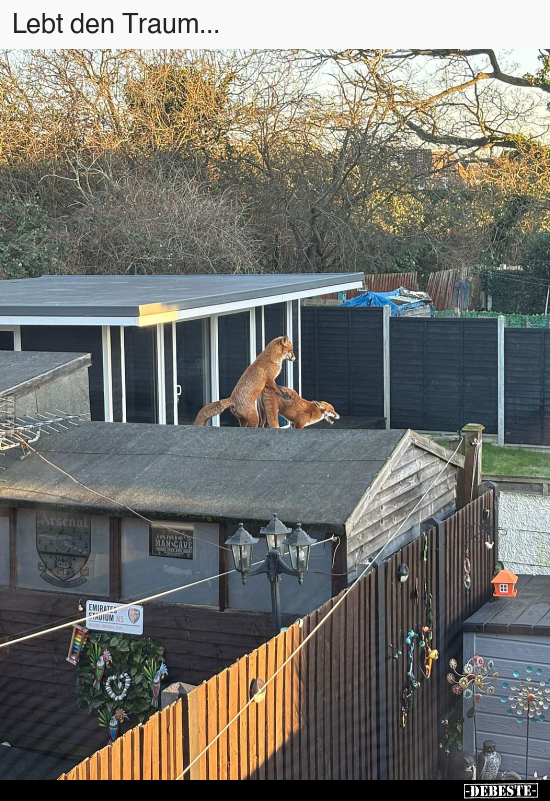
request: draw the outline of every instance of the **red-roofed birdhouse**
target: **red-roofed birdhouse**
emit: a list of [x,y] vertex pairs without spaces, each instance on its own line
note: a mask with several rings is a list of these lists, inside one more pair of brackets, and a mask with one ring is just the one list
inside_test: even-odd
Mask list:
[[518,580],[518,576],[507,570],[501,570],[492,580],[494,587],[494,591],[493,595],[496,597],[514,597],[517,595],[517,591],[514,586]]

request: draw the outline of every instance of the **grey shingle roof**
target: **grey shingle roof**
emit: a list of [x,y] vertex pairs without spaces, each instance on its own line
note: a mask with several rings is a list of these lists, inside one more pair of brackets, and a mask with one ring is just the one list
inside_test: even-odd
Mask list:
[[0,317],[17,315],[34,316],[135,316],[171,311],[178,311],[308,290],[313,290],[362,280],[363,273],[320,274],[200,275],[149,276],[107,275],[79,275],[45,276],[34,279],[17,279],[0,281]]
[[[87,422],[72,430],[40,439],[36,446],[44,456],[90,487],[147,514],[268,521],[275,510],[285,522],[339,526],[343,525],[404,434],[401,430],[328,430],[313,431],[185,427]],[[6,504],[11,500],[22,504],[87,507],[121,514],[120,507],[79,487],[34,454],[22,461],[18,449],[0,457],[0,465],[8,468],[0,474],[0,503]]]
[[0,351],[0,396],[15,395],[29,390],[57,376],[66,374],[80,367],[90,366],[91,358],[88,354],[68,353],[61,352],[57,353],[33,351]]

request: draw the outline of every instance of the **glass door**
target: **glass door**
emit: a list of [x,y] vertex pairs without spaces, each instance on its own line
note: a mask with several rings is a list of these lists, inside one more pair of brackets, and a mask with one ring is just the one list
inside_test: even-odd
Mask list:
[[198,319],[176,323],[176,370],[177,382],[176,387],[178,410],[178,424],[192,424],[198,412],[205,404],[209,402],[210,364],[209,354],[210,350],[209,319]]
[[12,351],[16,350],[21,351],[21,341],[20,326],[0,326],[0,350]]

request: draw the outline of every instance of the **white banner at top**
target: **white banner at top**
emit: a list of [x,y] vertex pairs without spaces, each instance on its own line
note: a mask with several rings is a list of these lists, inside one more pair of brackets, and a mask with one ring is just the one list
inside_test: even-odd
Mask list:
[[493,47],[536,47],[535,35],[547,27],[550,5],[540,0],[533,0],[525,14],[499,15],[493,6],[477,6],[473,16],[438,0],[426,0],[420,5],[409,0],[393,0],[389,3],[349,0],[345,3],[279,0],[275,2],[253,0],[189,0],[185,2],[130,0],[124,3],[102,0],[92,3],[56,1],[13,3],[5,0],[0,11],[0,47],[19,49],[52,48],[178,48],[201,49],[239,48],[324,48],[345,49],[351,46],[383,48],[442,46],[451,40],[463,47],[485,43]]

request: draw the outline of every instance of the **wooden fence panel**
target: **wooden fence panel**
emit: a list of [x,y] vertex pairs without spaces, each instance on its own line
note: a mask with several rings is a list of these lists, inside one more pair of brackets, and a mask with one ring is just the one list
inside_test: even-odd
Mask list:
[[[385,560],[352,587],[197,688],[188,695],[74,768],[63,780],[178,779],[204,780],[285,779],[431,779],[437,773],[439,720],[451,697],[445,678],[449,658],[453,656],[461,663],[461,623],[490,598],[494,553],[485,543],[492,540],[494,521],[494,494],[492,489],[441,524],[425,532]],[[260,678],[267,684],[263,701],[250,699],[251,681]],[[440,652],[427,679],[425,657],[429,645]],[[411,687],[411,680],[417,681],[403,725],[403,692]],[[399,582],[397,570],[402,563],[409,565],[409,581]],[[464,586],[466,548],[469,552],[471,585]],[[411,663],[405,639],[409,631],[415,632]],[[384,643],[385,654],[378,652],[378,643]],[[426,638],[426,629],[431,629],[432,639]]]

